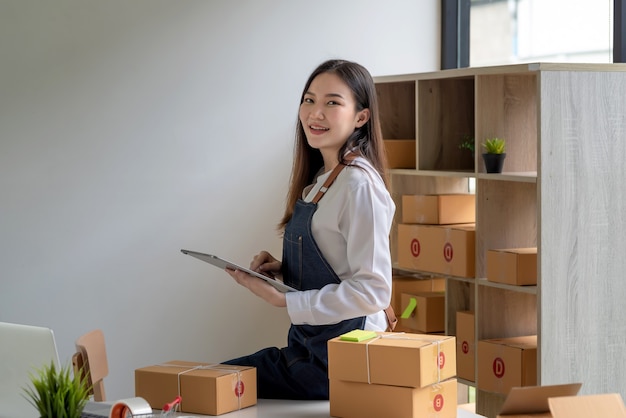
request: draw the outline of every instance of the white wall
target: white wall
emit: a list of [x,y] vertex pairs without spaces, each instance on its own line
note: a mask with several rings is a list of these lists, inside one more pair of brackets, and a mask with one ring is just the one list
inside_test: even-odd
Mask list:
[[93,328],[104,329],[111,372],[106,382],[109,399],[134,396],[133,369],[168,360],[221,361],[271,345],[284,346],[288,321],[285,311],[269,307],[237,285],[225,273],[180,253],[180,247],[217,253],[246,264],[259,249],[267,249],[280,257],[281,244],[274,227],[281,216],[291,160],[293,134],[300,91],[313,68],[326,58],[341,57],[362,62],[375,76],[436,70],[439,64],[439,1],[320,0],[313,2],[286,0],[180,0],[49,0],[2,0],[0,8],[0,321],[53,327],[62,361],[69,363],[75,338]]

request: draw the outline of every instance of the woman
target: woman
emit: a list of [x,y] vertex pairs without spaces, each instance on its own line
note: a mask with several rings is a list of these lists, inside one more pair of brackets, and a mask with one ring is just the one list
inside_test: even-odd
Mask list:
[[309,77],[301,97],[295,145],[295,155],[285,212],[279,227],[283,232],[283,253],[281,262],[265,251],[253,257],[251,269],[273,276],[282,276],[282,281],[299,291],[282,293],[265,282],[240,271],[227,270],[235,280],[272,305],[286,308],[291,320],[287,347],[280,349],[273,347],[224,363],[229,364],[256,366],[258,398],[303,399],[328,399],[327,340],[352,330],[361,329],[385,331],[392,322],[388,322],[385,310],[390,304],[392,267],[389,245],[389,236],[395,205],[388,192],[385,177],[386,161],[378,115],[378,108],[373,80],[367,70],[359,64],[341,60],[331,60],[321,64]]

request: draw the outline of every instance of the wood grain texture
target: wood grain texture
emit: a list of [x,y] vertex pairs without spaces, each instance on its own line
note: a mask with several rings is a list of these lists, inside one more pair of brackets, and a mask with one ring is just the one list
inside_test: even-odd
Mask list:
[[486,254],[488,249],[497,249],[527,247],[537,247],[537,186],[533,183],[499,181],[497,180],[478,179],[476,189],[476,277],[486,277]]
[[380,83],[376,84],[376,89],[379,108],[379,114],[381,127],[384,139],[416,139],[416,85],[415,81],[402,81],[396,82]]
[[[488,138],[498,137],[506,140],[506,156],[503,172],[537,171],[537,111],[537,89],[536,74],[512,75],[500,75],[478,76],[476,82],[476,123],[477,153],[485,152],[482,143]],[[484,165],[480,159],[477,168],[477,172],[485,172]]]
[[456,312],[469,310],[474,312],[475,306],[474,300],[475,288],[474,282],[466,281],[462,281],[448,277],[446,280],[446,335],[456,335]]
[[626,205],[626,169],[626,72],[577,72],[555,71],[541,73],[540,168],[540,263],[540,380],[542,384],[583,381],[582,394],[618,392],[626,396],[626,223],[624,216]]
[[465,136],[473,136],[474,130],[474,78],[463,78],[461,79],[427,80],[418,81],[418,168],[422,170],[474,170],[474,165],[470,155],[466,151],[458,148]]

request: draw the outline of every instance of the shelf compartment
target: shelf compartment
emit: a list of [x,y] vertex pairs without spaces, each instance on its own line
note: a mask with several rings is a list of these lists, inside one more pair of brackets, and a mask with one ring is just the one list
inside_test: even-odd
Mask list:
[[469,151],[458,148],[465,136],[474,137],[474,77],[458,77],[460,78],[418,80],[418,137],[417,162],[419,170],[454,171],[474,171],[474,161]]
[[504,338],[537,334],[537,295],[497,287],[477,285],[477,294],[476,315],[480,320],[477,327],[477,340],[496,338]]
[[537,139],[538,123],[537,108],[538,96],[537,75],[534,73],[522,74],[480,75],[476,76],[476,146],[477,172],[481,173],[485,172],[484,164],[482,160],[482,144],[486,138],[498,137],[506,139],[504,172],[537,172]]
[[[397,260],[397,224],[401,223],[402,215],[402,195],[406,195],[417,194],[417,190],[421,194],[456,193],[468,193],[469,187],[468,178],[462,177],[419,176],[411,175],[416,171],[406,170],[392,170],[389,176],[391,195],[396,206],[396,210],[390,237],[390,243],[392,260]],[[405,173],[410,173],[410,175],[405,175]]]
[[415,81],[408,80],[408,81],[381,82],[376,84],[376,90],[379,108],[379,114],[382,133],[385,140],[391,139],[410,140],[416,140],[416,85]]
[[507,182],[478,178],[476,187],[476,277],[486,277],[486,256],[487,250],[496,249],[530,247],[537,247],[537,183],[517,182]]
[[446,280],[446,335],[456,335],[456,311],[475,311],[475,284],[472,279],[465,280],[447,277]]

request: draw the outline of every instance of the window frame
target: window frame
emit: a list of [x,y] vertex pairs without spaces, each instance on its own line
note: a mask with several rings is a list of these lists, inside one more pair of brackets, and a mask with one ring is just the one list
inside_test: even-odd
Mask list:
[[[441,0],[441,69],[462,68],[469,67],[470,31],[470,0]],[[626,0],[614,0],[613,63],[626,63],[626,58],[626,16]]]

